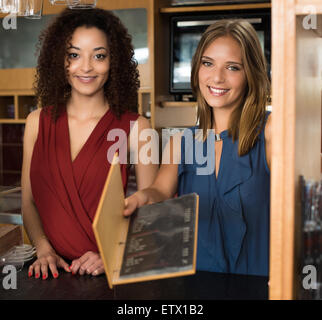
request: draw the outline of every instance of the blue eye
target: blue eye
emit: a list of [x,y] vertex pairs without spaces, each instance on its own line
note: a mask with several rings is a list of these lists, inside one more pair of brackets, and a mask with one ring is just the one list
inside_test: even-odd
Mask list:
[[231,71],[239,71],[240,70],[239,67],[235,66],[228,66],[228,69]]
[[212,66],[212,63],[208,61],[202,61],[202,63],[201,61],[202,65],[206,66],[204,67],[208,67]]

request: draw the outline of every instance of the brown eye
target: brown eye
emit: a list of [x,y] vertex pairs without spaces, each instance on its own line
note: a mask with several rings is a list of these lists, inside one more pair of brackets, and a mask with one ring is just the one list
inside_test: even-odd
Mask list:
[[76,59],[78,56],[78,54],[76,53],[69,53],[68,56],[68,58],[72,59]]
[[106,57],[106,55],[102,54],[98,54],[94,57],[98,60],[104,60]]

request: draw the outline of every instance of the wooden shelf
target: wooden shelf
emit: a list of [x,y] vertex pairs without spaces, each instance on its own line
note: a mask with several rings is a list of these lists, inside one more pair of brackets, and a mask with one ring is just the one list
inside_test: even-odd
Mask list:
[[4,124],[2,123],[9,124],[23,124],[27,121],[24,119],[9,119],[1,118],[0,121],[0,125],[1,123]]
[[223,5],[201,6],[193,6],[177,7],[173,7],[161,8],[160,11],[162,13],[175,13],[196,12],[201,12],[214,11],[235,10],[257,9],[270,8],[271,8],[271,3],[258,3],[254,4],[243,4],[227,5]]
[[149,93],[153,90],[149,87],[140,87],[138,91],[140,92],[138,93]]
[[165,101],[161,102],[161,107],[165,108],[182,107],[197,107],[197,102],[195,101],[191,102],[179,101]]
[[[25,123],[25,119],[26,119],[29,113],[37,107],[37,102],[35,98],[33,90],[19,90],[15,92],[7,91],[9,90],[0,91],[0,123]],[[13,106],[13,108],[9,108]]]
[[9,143],[5,142],[7,143],[0,143],[0,146],[5,147],[19,147],[23,146],[23,143],[18,143],[18,142],[16,143],[12,142],[14,143],[7,142]]
[[21,174],[21,171],[17,170],[3,170],[2,172],[5,174]]

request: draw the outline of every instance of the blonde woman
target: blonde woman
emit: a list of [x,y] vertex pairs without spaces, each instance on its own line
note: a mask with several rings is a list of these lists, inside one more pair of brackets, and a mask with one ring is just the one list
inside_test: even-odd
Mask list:
[[[170,163],[163,163],[154,182],[149,188],[139,191],[126,199],[125,215],[131,214],[136,208],[148,203],[158,202],[176,196],[196,192],[199,196],[199,213],[197,269],[207,271],[268,276],[269,262],[269,218],[271,145],[270,118],[265,108],[270,86],[266,71],[266,62],[255,30],[248,22],[241,20],[221,20],[210,26],[203,35],[198,46],[192,62],[191,84],[198,103],[199,126],[187,130],[180,136],[170,140],[163,158],[170,159]],[[180,138],[179,148],[173,143]],[[200,161],[206,156],[206,161]]]

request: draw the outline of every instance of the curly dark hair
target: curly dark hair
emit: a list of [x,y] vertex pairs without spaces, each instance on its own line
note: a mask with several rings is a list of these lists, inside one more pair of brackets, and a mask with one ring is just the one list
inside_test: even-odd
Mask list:
[[140,85],[137,67],[137,62],[134,58],[134,50],[131,41],[131,37],[122,23],[119,18],[109,11],[97,8],[84,10],[82,9],[67,9],[58,15],[54,20],[40,35],[38,44],[39,52],[38,64],[36,70],[36,77],[34,85],[39,105],[45,108],[50,107],[51,116],[55,120],[59,117],[71,95],[71,87],[67,79],[67,74],[65,66],[65,60],[67,56],[67,47],[70,42],[75,29],[82,26],[89,27],[95,27],[103,31],[106,35],[109,49],[110,65],[109,76],[107,81],[104,86],[104,93],[112,112],[118,117],[126,111],[138,112],[138,90]]

